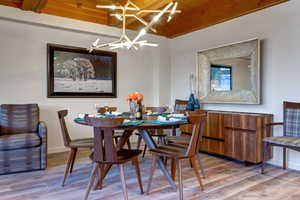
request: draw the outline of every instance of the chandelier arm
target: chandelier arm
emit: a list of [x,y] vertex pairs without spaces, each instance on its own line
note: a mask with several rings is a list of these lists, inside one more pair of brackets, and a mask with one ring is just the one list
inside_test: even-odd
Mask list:
[[146,28],[142,29],[136,37],[132,42],[127,48],[130,49],[133,45],[141,36],[145,34],[145,32],[147,32],[149,28],[153,26],[158,20],[165,12],[167,10],[173,5],[173,2],[171,2],[166,6],[165,7],[165,8],[158,13],[151,21]]
[[133,1],[128,0],[129,5],[131,5],[138,10],[140,10],[140,9],[137,5],[132,2]]
[[[145,25],[146,27],[148,24],[146,21],[139,17],[134,14],[126,14],[124,15],[122,14],[123,17],[122,18],[120,14],[118,14],[112,13],[114,14],[110,14],[110,16],[114,16],[118,19],[122,21],[123,21],[123,18],[128,17],[133,17],[138,21]],[[151,27],[150,26],[150,30],[156,33],[157,33],[157,30],[155,28]]]
[[[129,47],[132,42],[128,37],[127,35],[124,35],[124,37],[129,43],[130,44],[128,45]],[[133,46],[133,48],[137,50],[138,48],[134,45],[133,44],[130,48]]]
[[164,13],[173,5],[173,2],[170,2],[167,6],[156,15],[151,21],[145,29],[146,31],[155,24]]
[[[146,21],[139,17],[135,15],[133,15],[134,18],[146,26],[148,26],[148,23]],[[156,29],[152,27],[150,27],[150,30],[156,33],[157,33]]]
[[[153,27],[158,21],[165,13],[169,13],[168,22],[170,21],[175,13],[181,13],[181,10],[176,10],[178,5],[178,1],[172,1],[167,4],[163,9],[155,10],[148,9],[146,10],[142,10],[134,3],[130,0],[127,0],[126,4],[122,6],[121,4],[113,5],[98,5],[95,7],[105,9],[118,10],[114,14],[110,14],[110,16],[114,16],[122,22],[122,33],[119,39],[115,41],[108,43],[98,45],[99,38],[95,41],[89,49],[90,53],[92,50],[97,49],[104,47],[110,47],[110,49],[115,49],[127,47],[127,49],[133,48],[137,50],[142,46],[151,46],[155,47],[159,44],[152,43],[148,43],[147,40],[138,40],[150,30],[154,32],[157,32],[155,28]],[[132,40],[127,36],[126,31],[126,27],[127,17],[133,17],[138,21],[146,27],[141,29],[137,36]],[[151,13],[155,14],[154,18],[149,22],[146,20],[144,20],[142,16],[138,16],[143,13]],[[129,11],[137,11],[131,14],[126,14],[128,10]]]
[[[137,12],[136,15],[139,15],[143,13],[158,13],[162,10],[141,10]],[[165,11],[165,13],[171,13],[172,11],[173,10],[169,10]],[[176,10],[175,13],[180,13],[183,11],[179,10]]]

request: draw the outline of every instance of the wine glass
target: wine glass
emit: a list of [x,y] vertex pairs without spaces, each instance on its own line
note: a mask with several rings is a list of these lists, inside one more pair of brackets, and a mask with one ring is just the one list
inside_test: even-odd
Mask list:
[[173,112],[174,114],[174,105],[172,104],[170,104],[166,107],[168,108],[168,112],[172,114]]

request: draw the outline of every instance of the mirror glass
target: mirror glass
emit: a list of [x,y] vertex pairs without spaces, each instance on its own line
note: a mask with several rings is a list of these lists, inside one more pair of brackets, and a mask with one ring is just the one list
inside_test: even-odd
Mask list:
[[211,78],[210,83],[211,81],[211,87],[210,87],[212,92],[219,91],[232,91],[247,90],[251,90],[251,57],[249,56],[244,56],[246,57],[242,57],[223,59],[215,60],[211,63],[210,70]]

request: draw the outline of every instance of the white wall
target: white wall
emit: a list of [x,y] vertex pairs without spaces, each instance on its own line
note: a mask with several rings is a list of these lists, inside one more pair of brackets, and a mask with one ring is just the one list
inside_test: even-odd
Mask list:
[[[47,66],[47,58],[46,43],[53,43],[81,47],[88,47],[95,39],[97,34],[105,34],[100,37],[102,41],[113,41],[116,37],[108,37],[109,35],[116,36],[120,35],[120,29],[112,28],[105,26],[58,17],[22,11],[12,8],[0,6],[0,42],[1,46],[0,51],[0,104],[5,103],[38,103],[41,110],[41,120],[46,121],[49,129],[48,134],[48,142],[49,152],[64,151],[58,119],[56,111],[67,108],[69,111],[69,115],[67,123],[70,133],[73,138],[87,137],[92,135],[92,131],[90,128],[77,125],[71,120],[79,113],[95,112],[94,104],[106,104],[116,106],[122,111],[128,111],[128,105],[125,98],[128,93],[138,91],[144,93],[145,97],[144,103],[149,106],[167,104],[169,101],[170,93],[165,93],[160,89],[162,84],[170,91],[170,83],[169,78],[164,80],[165,76],[169,77],[170,71],[168,52],[168,39],[156,36],[148,36],[147,40],[159,43],[160,48],[144,48],[138,51],[130,51],[124,50],[118,51],[117,80],[118,98],[114,99],[92,98],[85,99],[67,98],[47,98],[47,78],[46,74]],[[164,73],[164,77],[160,76]]]
[[[239,105],[213,104],[205,105],[205,108],[210,109],[237,111],[274,113],[274,121],[281,121],[283,113],[282,110],[282,104],[283,100],[300,102],[299,88],[300,82],[300,62],[299,58],[300,46],[300,0],[291,0],[289,2],[248,15],[220,24],[173,39],[170,44],[171,58],[171,87],[171,99],[180,98],[187,99],[188,95],[188,73],[195,72],[196,64],[196,52],[202,49],[212,48],[217,46],[255,38],[263,39],[262,52],[262,95],[263,101],[262,105]],[[292,168],[300,169],[300,154],[295,152],[289,151],[289,166]],[[276,149],[273,163],[281,164],[282,152]],[[275,128],[275,135],[281,135],[281,128]]]

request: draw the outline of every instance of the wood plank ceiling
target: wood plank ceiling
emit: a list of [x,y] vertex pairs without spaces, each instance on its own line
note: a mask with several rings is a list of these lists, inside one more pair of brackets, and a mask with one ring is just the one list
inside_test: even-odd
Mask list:
[[[182,10],[182,14],[176,14],[176,16],[170,23],[166,23],[166,17],[161,19],[160,22],[156,26],[158,32],[157,34],[172,38],[197,30],[201,29],[244,15],[269,7],[288,1],[289,0],[177,0],[179,3],[178,9]],[[127,0],[0,0],[0,5],[15,7],[24,10],[76,19],[105,25],[121,27],[121,23],[113,17],[108,16],[111,11],[104,9],[95,8],[97,4],[105,4],[109,5],[114,4],[119,4],[124,5]],[[131,0],[141,8],[152,9],[160,9],[172,0]],[[127,28],[134,30],[138,30],[142,28],[142,25],[136,20],[132,19],[127,21]],[[152,16],[148,15],[144,15],[143,18],[149,20]]]

